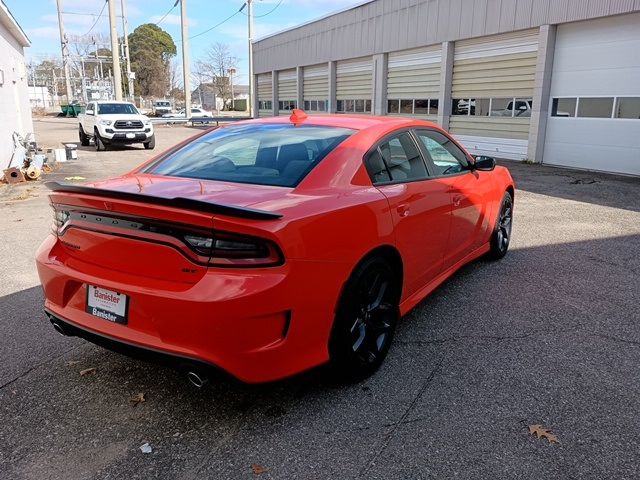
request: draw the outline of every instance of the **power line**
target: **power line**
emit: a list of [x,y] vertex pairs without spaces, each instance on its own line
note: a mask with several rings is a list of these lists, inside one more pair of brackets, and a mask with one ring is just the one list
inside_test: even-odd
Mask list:
[[89,34],[93,29],[96,25],[100,19],[102,15],[107,4],[107,1],[105,0],[105,1],[102,8],[100,12],[97,16],[96,19],[89,30],[83,35],[81,36],[85,36]]
[[155,25],[158,26],[162,23],[167,16],[173,11],[180,1],[181,0],[176,0],[172,7],[171,7],[159,21],[155,22]]
[[220,26],[228,21],[232,18],[239,14],[245,6],[247,4],[243,4],[241,8],[234,13],[217,24],[202,32],[192,36],[188,39],[193,39],[203,35]]
[[[272,9],[265,13],[260,15],[254,15],[254,18],[259,18],[264,17],[274,12],[283,2],[283,0],[280,0]],[[241,10],[244,15],[248,16],[249,15]]]

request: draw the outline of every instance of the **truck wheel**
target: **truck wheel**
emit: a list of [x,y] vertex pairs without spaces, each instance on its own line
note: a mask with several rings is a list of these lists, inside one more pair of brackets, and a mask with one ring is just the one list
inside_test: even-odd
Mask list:
[[145,149],[149,149],[153,150],[155,147],[155,134],[148,139],[148,141],[144,142],[143,143]]
[[105,144],[99,135],[98,131],[96,129],[94,132],[94,140],[96,151],[104,151],[106,150],[106,146]]
[[79,139],[82,146],[89,146],[90,142],[89,138],[85,133],[83,129],[82,125],[79,125]]

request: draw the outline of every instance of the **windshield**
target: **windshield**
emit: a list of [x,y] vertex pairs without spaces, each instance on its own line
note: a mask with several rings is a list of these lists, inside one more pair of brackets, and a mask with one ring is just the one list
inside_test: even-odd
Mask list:
[[350,129],[320,126],[295,126],[291,124],[253,124],[218,129],[197,139],[148,168],[145,172],[162,175],[277,186],[294,187],[328,154],[338,145],[356,131]]
[[98,104],[98,114],[106,115],[111,114],[138,114],[138,112],[134,105],[125,103],[106,103],[104,104]]
[[156,102],[156,106],[159,107],[166,107],[170,106],[170,103],[168,102]]

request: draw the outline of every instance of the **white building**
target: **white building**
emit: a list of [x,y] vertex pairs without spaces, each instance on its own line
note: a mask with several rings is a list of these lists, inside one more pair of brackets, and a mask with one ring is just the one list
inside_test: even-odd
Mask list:
[[540,162],[545,164],[634,175],[640,175],[640,0],[372,0],[253,42],[255,82],[254,109],[259,116],[288,115],[295,106],[317,112],[412,116],[433,121],[452,132],[474,154]]
[[54,106],[54,100],[52,95],[51,95],[47,86],[35,86],[29,85],[28,88],[29,99],[30,103],[33,108],[50,108]]
[[22,135],[33,132],[33,126],[27,81],[27,75],[24,56],[24,48],[31,45],[30,41],[5,4],[0,0],[0,61],[0,171],[7,167],[13,151],[12,135],[15,130]]

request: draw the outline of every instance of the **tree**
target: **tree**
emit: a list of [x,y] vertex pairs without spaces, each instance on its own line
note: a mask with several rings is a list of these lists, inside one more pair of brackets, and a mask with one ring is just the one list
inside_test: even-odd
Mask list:
[[136,73],[135,90],[137,95],[156,97],[165,97],[171,88],[170,81],[170,62],[177,52],[176,46],[171,36],[155,24],[144,24],[137,27],[129,36],[129,45],[132,70]]
[[228,70],[235,67],[238,61],[237,57],[231,55],[229,46],[218,42],[211,45],[203,57],[197,63],[196,69],[199,74],[206,77],[210,77],[216,94],[219,98],[223,99],[225,106],[231,98],[231,86],[228,74]]

